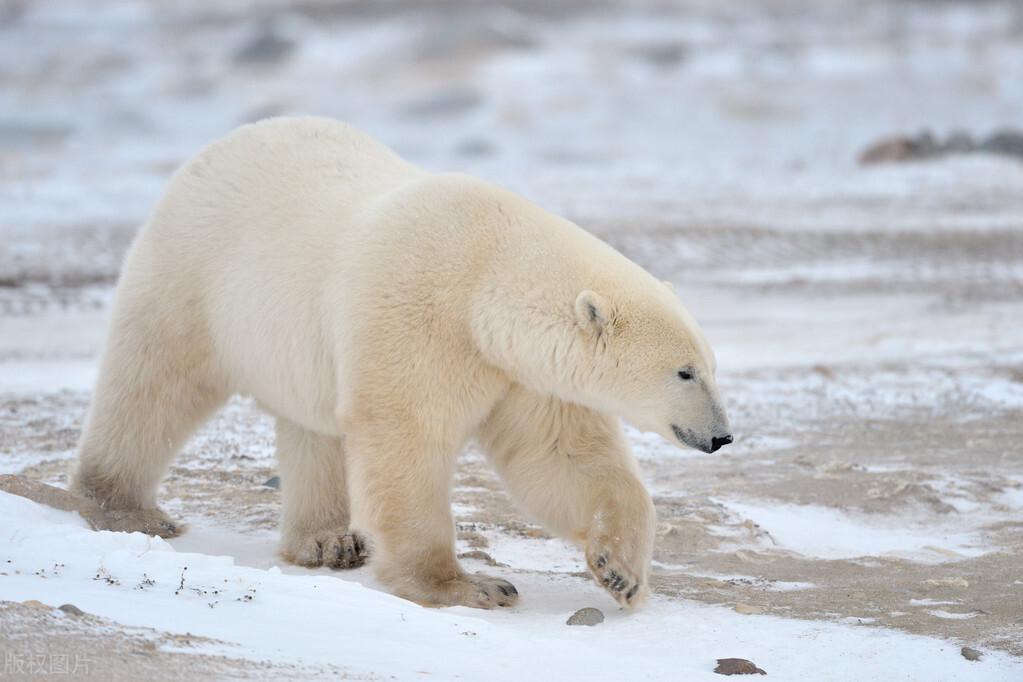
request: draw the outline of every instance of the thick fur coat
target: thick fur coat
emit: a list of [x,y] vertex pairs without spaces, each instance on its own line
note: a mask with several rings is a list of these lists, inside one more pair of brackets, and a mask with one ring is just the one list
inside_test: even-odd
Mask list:
[[461,174],[428,174],[352,127],[322,118],[275,119],[245,126],[201,152],[180,169],[126,257],[98,382],[82,438],[73,488],[120,512],[124,529],[173,535],[178,527],[156,507],[155,492],[171,459],[191,433],[233,393],[252,395],[275,418],[283,498],[283,555],[301,565],[353,566],[370,554],[378,576],[398,594],[428,605],[508,606],[518,595],[506,580],[462,571],[455,555],[450,489],[456,456],[469,439],[478,439],[518,503],[553,531],[581,543],[594,576],[623,605],[643,602],[654,534],[654,511],[619,425],[619,416],[674,441],[711,451],[732,439],[717,395],[713,354],[697,325],[670,288],[587,232],[509,192]]

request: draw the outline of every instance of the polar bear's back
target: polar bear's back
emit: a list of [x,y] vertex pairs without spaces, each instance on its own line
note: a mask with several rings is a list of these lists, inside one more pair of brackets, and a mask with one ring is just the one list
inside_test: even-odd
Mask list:
[[[294,218],[303,215],[310,205],[331,213],[338,221],[380,195],[423,174],[388,148],[357,129],[338,121],[312,117],[270,119],[242,127],[210,145],[183,166],[174,177],[159,210],[185,211],[194,208],[194,215],[176,215],[170,223],[177,227],[193,225],[207,236],[237,228],[251,237],[253,229],[286,226],[292,231],[297,227]],[[187,203],[179,200],[182,195],[189,197]]]

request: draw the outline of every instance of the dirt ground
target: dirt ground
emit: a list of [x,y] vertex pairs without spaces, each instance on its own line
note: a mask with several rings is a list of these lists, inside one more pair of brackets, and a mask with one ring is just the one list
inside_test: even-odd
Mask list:
[[42,679],[56,676],[113,681],[146,679],[155,681],[182,680],[264,679],[268,680],[309,679],[311,675],[328,676],[334,679],[373,679],[351,676],[341,669],[305,668],[274,666],[208,653],[203,649],[221,644],[202,637],[173,635],[145,628],[133,628],[89,614],[83,614],[68,618],[53,614],[50,605],[0,602],[0,640],[5,644],[4,677]]
[[[723,361],[720,373],[738,444],[713,456],[673,451],[671,445],[633,433],[636,450],[656,499],[659,521],[653,586],[657,594],[732,606],[745,612],[886,626],[1023,655],[1023,573],[1023,518],[1018,501],[1023,491],[1023,410],[994,408],[983,387],[1001,382],[1017,393],[1023,390],[1023,365],[990,357],[963,360],[957,352],[956,364],[886,360],[731,368]],[[714,309],[704,323],[712,334],[738,344],[763,301],[812,309],[866,297],[869,308],[880,290],[909,300],[870,333],[900,340],[893,328],[915,319],[905,330],[907,344],[920,327],[956,327],[983,305],[1023,316],[1016,292],[1022,283],[996,279],[1000,263],[1023,264],[1021,241],[1006,239],[1001,249],[973,242],[972,257],[958,248],[963,236],[950,236],[940,245],[908,239],[899,247],[882,238],[872,244],[856,234],[857,248],[872,259],[905,258],[922,270],[983,273],[992,279],[932,279],[920,301],[921,282],[901,286],[881,279],[819,289],[798,282],[765,286],[705,285]],[[274,475],[272,421],[239,398],[206,427],[175,462],[160,498],[174,515],[244,532],[274,529],[279,507],[278,492],[261,484]],[[970,533],[980,555],[938,545],[927,560],[871,552],[851,558],[808,556],[774,541],[770,532],[726,505],[748,500],[777,505],[810,505],[877,520]],[[89,393],[69,390],[53,394],[4,396],[0,420],[0,453],[32,452],[39,461],[22,469],[27,476],[65,484],[67,457],[73,450]],[[464,548],[488,550],[493,533],[538,540],[544,532],[518,513],[479,451],[471,449],[463,456],[453,497]],[[732,259],[793,267],[794,262],[758,255],[758,239],[728,239],[716,232],[714,238],[729,242]],[[799,248],[800,258],[833,257],[850,246],[835,234]],[[670,239],[699,241],[701,236],[679,229]],[[661,276],[680,279],[682,275],[659,264]],[[762,339],[769,322],[761,322],[754,335]],[[633,231],[620,247],[640,240]],[[659,231],[650,241],[670,238]]]

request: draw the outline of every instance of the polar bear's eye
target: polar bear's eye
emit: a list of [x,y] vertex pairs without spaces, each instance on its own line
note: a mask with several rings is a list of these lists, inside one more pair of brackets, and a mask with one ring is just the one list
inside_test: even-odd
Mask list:
[[684,381],[689,381],[694,378],[692,372],[688,370],[679,370],[677,374],[678,378]]

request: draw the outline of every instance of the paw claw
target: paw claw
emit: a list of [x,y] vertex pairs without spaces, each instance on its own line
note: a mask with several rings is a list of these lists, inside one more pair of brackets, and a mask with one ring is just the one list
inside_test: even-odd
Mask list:
[[345,528],[320,532],[302,537],[286,540],[282,553],[287,560],[293,563],[307,567],[315,567],[324,566],[335,569],[355,568],[364,564],[368,555],[364,540],[357,534]]
[[518,601],[518,591],[509,581],[478,573],[473,575],[467,575],[439,584],[435,589],[427,589],[422,595],[410,594],[406,595],[414,600],[427,605],[436,606],[462,605],[477,608],[488,609],[513,606]]
[[175,522],[160,509],[146,509],[106,510],[101,520],[96,525],[98,530],[108,530],[124,532],[140,532],[145,534],[167,538],[176,537],[184,530],[183,526]]
[[587,552],[590,571],[596,582],[606,589],[621,605],[629,607],[635,606],[643,600],[644,590],[644,582],[642,569],[637,570],[631,563],[627,563],[613,547],[596,545],[597,547],[591,546]]

